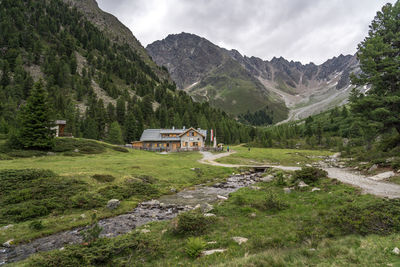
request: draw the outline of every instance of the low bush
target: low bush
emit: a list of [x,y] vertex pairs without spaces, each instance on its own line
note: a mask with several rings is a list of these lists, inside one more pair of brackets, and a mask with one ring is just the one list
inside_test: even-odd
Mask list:
[[187,212],[179,214],[178,217],[173,220],[171,224],[172,228],[172,232],[177,235],[201,235],[205,233],[208,227],[212,223],[216,221],[215,217],[205,217],[198,209],[193,211]]
[[158,180],[158,179],[152,176],[148,175],[139,175],[138,178],[144,182],[144,183],[153,184],[157,182]]
[[258,209],[262,211],[280,211],[288,208],[289,206],[288,204],[281,199],[275,194],[271,192],[267,192],[267,193],[264,199],[260,201],[257,201],[251,204],[251,206]]
[[125,199],[129,198],[133,196],[139,196],[147,198],[159,196],[159,192],[153,185],[146,183],[134,181],[129,180],[121,184],[110,185],[100,189],[98,193],[108,199],[116,198],[117,199]]
[[71,197],[75,195],[79,195],[86,190],[86,185],[84,182],[64,177],[60,177],[48,170],[36,169],[30,169],[12,170],[0,170],[0,207],[0,224],[5,223],[24,221],[29,219],[38,218],[49,214],[54,211],[63,211],[72,207]]
[[11,157],[20,158],[38,157],[42,156],[46,156],[47,154],[48,153],[43,151],[29,150],[13,150],[7,153],[7,155]]
[[40,230],[44,228],[44,226],[42,222],[43,221],[38,220],[34,220],[36,221],[32,221],[29,225],[29,228],[33,230]]
[[111,149],[115,151],[126,153],[130,152],[129,151],[129,150],[123,147],[117,146],[112,146]]
[[285,179],[284,175],[282,171],[278,171],[275,175],[275,184],[278,186],[286,186],[287,184],[285,180]]
[[106,145],[100,143],[95,141],[82,139],[70,138],[56,138],[55,141],[55,145],[53,149],[54,152],[70,152],[79,151],[75,153],[90,154],[98,154],[102,153],[106,151]]
[[196,258],[200,256],[202,251],[204,250],[206,246],[206,242],[200,237],[189,237],[186,243],[185,251],[188,256],[192,258]]
[[90,209],[103,206],[106,204],[107,200],[99,194],[90,192],[85,192],[83,193],[74,195],[71,199],[71,204],[73,208],[86,209]]
[[327,172],[324,170],[318,168],[312,167],[302,167],[302,169],[300,170],[295,171],[293,177],[293,182],[299,181],[303,181],[307,184],[316,184],[320,179],[328,177],[327,176]]
[[380,199],[372,202],[350,203],[333,211],[329,221],[330,226],[338,230],[340,234],[346,235],[347,234],[359,234],[363,235],[372,234],[387,235],[396,232],[400,232],[400,200],[388,200]]
[[99,182],[104,183],[109,182],[113,182],[115,179],[115,177],[111,175],[103,174],[96,174],[92,176],[92,178]]
[[145,262],[147,263],[164,255],[164,250],[159,239],[153,239],[147,236],[138,233],[134,233],[110,239],[108,238],[100,238],[92,242],[88,245],[74,245],[68,246],[63,250],[56,250],[34,255],[29,261],[27,266],[45,266],[49,267],[68,266],[135,266],[139,263]]

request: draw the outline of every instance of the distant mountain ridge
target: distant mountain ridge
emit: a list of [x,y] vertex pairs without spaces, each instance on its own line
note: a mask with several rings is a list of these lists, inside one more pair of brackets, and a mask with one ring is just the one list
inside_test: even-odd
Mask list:
[[[269,106],[275,115],[274,121],[283,120],[286,115],[286,107],[291,109],[289,118],[302,118],[319,112],[331,107],[345,103],[350,91],[350,73],[359,71],[357,58],[353,55],[341,55],[328,60],[322,64],[318,65],[311,63],[304,65],[299,62],[289,61],[280,56],[269,61],[254,57],[243,56],[236,50],[229,50],[221,48],[202,37],[187,33],[168,35],[165,39],[149,44],[146,48],[153,60],[160,66],[165,66],[169,71],[178,88],[186,90],[197,100],[208,100],[213,104],[235,115],[249,111],[253,112]],[[237,85],[232,87],[223,89],[222,83],[232,83]],[[242,82],[246,82],[247,87],[235,81],[239,76]],[[266,96],[267,101],[260,101],[260,95]],[[292,114],[299,108],[300,114]],[[250,98],[248,92],[252,92]],[[250,84],[251,90],[247,89]],[[282,105],[283,101],[287,106]]]

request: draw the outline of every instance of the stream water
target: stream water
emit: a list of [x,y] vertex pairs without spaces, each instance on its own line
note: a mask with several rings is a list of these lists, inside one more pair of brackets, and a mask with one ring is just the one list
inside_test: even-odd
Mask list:
[[[102,227],[101,237],[113,237],[127,233],[140,226],[149,222],[155,221],[168,220],[173,218],[183,211],[188,211],[200,206],[206,213],[213,207],[209,204],[225,198],[232,192],[260,181],[267,181],[269,178],[262,178],[262,173],[256,172],[247,172],[230,176],[225,182],[215,184],[211,186],[199,185],[191,190],[187,189],[175,194],[163,196],[157,200],[153,200],[140,203],[132,212],[109,218],[99,220],[98,224]],[[39,238],[34,240],[29,243],[8,247],[0,247],[0,265],[8,263],[22,260],[37,252],[48,251],[56,249],[61,249],[66,245],[83,243],[83,240],[80,232],[88,228],[82,227]]]

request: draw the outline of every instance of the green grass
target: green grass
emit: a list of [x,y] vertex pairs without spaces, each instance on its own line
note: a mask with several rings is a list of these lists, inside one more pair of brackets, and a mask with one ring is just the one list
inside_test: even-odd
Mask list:
[[234,146],[230,149],[236,151],[236,153],[229,156],[218,159],[216,161],[221,163],[234,164],[242,164],[251,165],[270,164],[281,165],[294,166],[312,163],[321,160],[321,157],[325,157],[334,154],[330,151],[312,150],[286,149],[268,148],[252,148],[248,152],[248,148],[243,146]]
[[[25,158],[17,158],[1,161],[0,170],[10,169],[17,170],[31,168],[50,170],[63,180],[78,183],[83,183],[85,188],[76,192],[83,192],[90,197],[100,193],[103,198],[116,196],[124,198],[119,208],[112,212],[104,207],[96,207],[98,218],[108,217],[130,211],[139,203],[152,195],[146,194],[147,186],[142,193],[128,188],[126,181],[132,181],[149,185],[157,191],[156,195],[170,194],[172,189],[178,190],[201,183],[228,176],[232,171],[231,169],[204,165],[197,162],[202,156],[196,152],[173,153],[164,155],[152,152],[131,150],[127,153],[114,150],[112,146],[107,146],[101,154],[81,154],[77,157],[63,156],[64,152],[60,152],[55,155]],[[90,224],[91,207],[76,208],[72,207],[34,219],[40,219],[45,227],[38,231],[32,231],[29,226],[33,219],[20,222],[10,222],[15,226],[0,232],[0,244],[12,238],[17,242],[29,240],[63,230],[78,226]],[[112,181],[106,182],[96,180],[93,175],[110,175],[116,178]],[[39,183],[34,183],[33,191],[40,187]],[[199,168],[202,172],[195,172],[190,168]],[[9,224],[4,222],[0,227]],[[0,213],[6,209],[0,208]],[[81,213],[86,215],[81,217]]]
[[[398,208],[400,203],[393,201],[389,202],[369,195],[361,195],[359,190],[324,178],[318,185],[322,191],[312,192],[310,188],[304,191],[296,190],[289,194],[285,194],[282,188],[274,183],[260,183],[261,190],[244,188],[232,194],[229,200],[216,205],[212,213],[216,214],[216,220],[200,238],[207,242],[216,242],[206,244],[206,249],[222,248],[227,249],[225,253],[196,258],[189,257],[186,252],[188,236],[176,235],[172,230],[171,222],[155,222],[140,228],[132,233],[112,239],[101,239],[88,246],[76,245],[68,247],[65,250],[42,254],[16,265],[23,266],[34,262],[37,266],[52,262],[60,265],[75,261],[75,266],[93,265],[120,266],[130,265],[134,263],[138,266],[332,266],[383,266],[400,264],[400,257],[390,253],[395,246],[399,246],[400,236],[396,227],[392,227],[387,235],[363,234],[357,233],[349,234],[334,222],[338,218],[337,211],[351,206],[364,207],[364,203],[383,204]],[[280,210],[269,210],[260,209],[254,204],[265,200],[265,195],[272,192],[281,201],[288,207]],[[239,245],[231,239],[235,236],[247,237],[249,242]],[[144,234],[140,233],[141,228],[147,228],[151,232]],[[374,215],[375,210],[371,209]]]

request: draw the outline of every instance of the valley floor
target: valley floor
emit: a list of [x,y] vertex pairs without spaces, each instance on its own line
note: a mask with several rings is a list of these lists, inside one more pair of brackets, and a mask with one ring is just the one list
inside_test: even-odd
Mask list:
[[[79,233],[84,228],[78,228],[51,236],[56,231],[89,224],[88,218],[94,209],[68,211],[42,218],[44,230],[32,230],[30,222],[16,223],[10,228],[1,227],[0,236],[2,242],[12,238],[19,242],[43,236],[49,236],[28,244],[27,251],[46,251],[46,244],[54,249],[58,239],[63,249],[38,255],[15,264],[19,266],[56,266],[72,264],[76,266],[99,265],[123,266],[136,263],[140,266],[181,266],[185,265],[260,266],[338,265],[343,266],[359,265],[370,266],[399,263],[400,259],[391,251],[400,239],[393,225],[385,226],[386,221],[381,222],[385,234],[381,236],[381,230],[371,230],[375,235],[362,236],[369,233],[356,227],[352,231],[336,229],[338,223],[331,225],[331,220],[342,220],[334,217],[348,208],[367,212],[376,210],[377,205],[390,205],[378,198],[368,194],[362,196],[359,189],[341,184],[335,180],[325,179],[315,184],[316,192],[309,187],[303,190],[283,190],[283,186],[275,181],[283,169],[284,184],[288,183],[293,171],[299,169],[301,165],[329,163],[334,158],[331,152],[299,150],[243,148],[234,146],[235,152],[217,153],[202,152],[202,157],[197,153],[173,153],[162,155],[150,152],[134,151],[127,153],[110,152],[67,159],[62,156],[52,156],[6,161],[2,169],[36,167],[51,169],[66,179],[77,177],[89,183],[91,190],[105,187],[102,183],[91,181],[93,173],[108,173],[118,178],[113,184],[119,186],[124,181],[133,177],[153,180],[154,186],[161,191],[159,201],[145,201],[137,205],[145,196],[136,196],[122,200],[120,207],[112,212],[100,207],[96,209],[99,216],[110,218],[100,220],[99,224],[103,229],[102,237],[119,237],[100,239],[88,245],[80,244],[65,247],[65,242],[82,243],[82,237]],[[173,218],[181,211],[192,210],[198,204],[217,219],[199,236],[208,243],[203,249],[223,249],[223,253],[192,259],[186,255],[188,235],[175,235],[173,229],[179,221],[158,221]],[[400,186],[371,179],[343,168],[324,166],[330,177],[361,188],[366,193],[393,198],[400,197]],[[271,167],[264,176],[248,174],[233,175],[224,182],[222,178],[233,171],[244,170],[249,166],[267,165]],[[249,242],[237,244],[232,237],[245,237]],[[372,219],[367,224],[371,224],[377,215],[371,213],[360,220]],[[278,206],[277,210],[268,208],[271,203]],[[181,191],[172,195],[170,189]],[[377,208],[383,212],[393,209]],[[201,182],[202,186],[190,187]],[[354,216],[343,212],[343,216]],[[359,253],[369,254],[360,257]],[[53,227],[56,223],[62,227]],[[67,239],[69,234],[74,239]],[[2,249],[8,253],[12,250]]]

